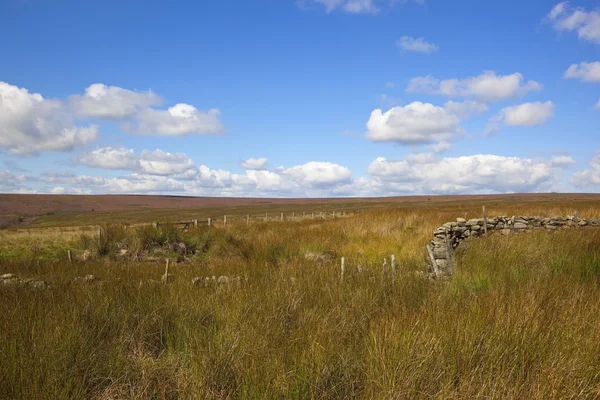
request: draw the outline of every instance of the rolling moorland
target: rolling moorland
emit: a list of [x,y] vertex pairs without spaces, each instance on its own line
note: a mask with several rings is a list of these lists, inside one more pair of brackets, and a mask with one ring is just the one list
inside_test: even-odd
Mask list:
[[[505,235],[495,233],[463,242],[456,252],[457,274],[448,279],[430,279],[426,272],[425,247],[437,226],[457,218],[479,218],[485,204],[488,216],[519,215],[600,217],[600,195],[540,194],[536,195],[460,196],[361,199],[230,199],[141,196],[64,196],[0,195],[0,212],[5,229],[0,230],[0,274],[14,274],[0,285],[0,398],[178,399],[277,398],[495,398],[499,399],[598,398],[600,394],[600,228],[543,230]],[[213,218],[213,227],[201,224],[183,232],[174,222]],[[396,272],[381,267],[395,254]],[[312,218],[312,213],[326,212],[327,218]],[[345,273],[341,277],[340,258],[345,257]],[[265,212],[274,217],[265,222]]]

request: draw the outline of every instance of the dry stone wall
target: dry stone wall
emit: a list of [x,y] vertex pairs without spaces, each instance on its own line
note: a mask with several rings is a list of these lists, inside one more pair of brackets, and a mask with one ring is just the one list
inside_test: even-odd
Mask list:
[[507,235],[513,232],[521,232],[532,229],[540,229],[553,230],[565,228],[577,228],[591,226],[600,226],[600,219],[581,219],[576,216],[558,217],[523,216],[513,217],[500,216],[491,219],[485,218],[469,219],[459,218],[454,222],[447,222],[433,232],[433,239],[427,247],[427,261],[429,273],[437,277],[449,276],[454,274],[456,267],[454,256],[454,251],[462,241],[474,237],[479,237],[487,233],[498,232]]

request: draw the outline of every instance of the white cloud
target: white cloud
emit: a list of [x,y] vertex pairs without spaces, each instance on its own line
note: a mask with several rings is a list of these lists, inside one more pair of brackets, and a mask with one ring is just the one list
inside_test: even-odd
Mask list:
[[295,166],[285,170],[283,174],[287,176],[299,185],[307,187],[319,187],[335,185],[337,184],[350,182],[352,178],[352,174],[348,168],[329,162],[308,162],[306,164]]
[[179,103],[167,110],[160,110],[147,108],[140,111],[137,115],[137,126],[124,126],[124,129],[141,134],[153,135],[151,134],[178,136],[190,134],[218,134],[224,132],[224,128],[220,120],[220,113],[218,109],[212,109],[205,112],[199,110],[190,104]]
[[595,82],[600,82],[600,60],[595,62],[582,62],[579,64],[573,64],[565,71],[564,76],[565,78],[574,79],[581,79],[582,81]]
[[406,90],[409,92],[441,95],[449,97],[473,97],[481,101],[488,102],[495,102],[509,99],[521,96],[531,91],[536,91],[541,89],[542,85],[537,82],[532,80],[525,82],[523,75],[519,72],[508,75],[498,75],[493,71],[486,71],[479,75],[462,79],[453,79],[439,80],[430,76],[412,78]]
[[514,126],[532,126],[541,125],[554,114],[554,104],[550,101],[543,102],[545,103],[539,102],[525,103],[515,106],[507,107],[501,110],[500,114],[504,123],[504,124]]
[[575,164],[575,159],[574,161],[572,157],[562,155],[564,156],[556,156],[552,157],[550,164],[554,167],[566,167],[570,165]]
[[389,89],[395,88],[398,85],[394,82],[392,81],[388,81],[385,83],[385,87]]
[[183,175],[179,177],[189,179],[196,175],[196,165],[185,153],[171,153],[160,150],[151,151],[145,150],[141,152],[139,163],[140,167],[140,171],[142,174],[167,176],[178,175]]
[[428,157],[415,162],[408,159],[394,161],[379,157],[368,167],[368,172],[383,187],[387,187],[389,191],[409,193],[482,193],[546,191],[555,187],[560,170],[553,168],[549,162],[537,161],[525,158],[484,155],[478,155],[439,159]]
[[378,142],[394,142],[404,144],[424,144],[450,140],[462,135],[463,131],[460,125],[460,118],[446,109],[429,103],[414,102],[405,106],[394,107],[384,113],[381,109],[377,109],[372,112],[367,125],[367,139]]
[[395,44],[403,51],[414,52],[426,54],[430,54],[438,51],[439,47],[435,44],[428,42],[422,37],[416,38],[409,36],[402,36]]
[[51,191],[52,194],[64,194],[65,192],[65,188],[60,186],[56,186],[58,187],[54,187]]
[[244,168],[250,170],[259,170],[264,169],[268,161],[267,158],[262,157],[264,158],[250,158],[242,162],[241,165]]
[[585,40],[595,43],[600,44],[600,12],[596,11],[587,11],[583,8],[571,8],[568,2],[561,2],[554,7],[546,17],[553,25],[554,29],[558,31],[573,31],[577,32],[579,38]]
[[192,179],[198,174],[198,170],[194,162],[185,153],[170,153],[158,149],[154,151],[143,150],[139,156],[134,153],[133,149],[128,149],[124,147],[107,147],[84,153],[72,159],[74,163],[96,168],[123,170],[129,170],[144,175],[154,175],[171,176],[180,179]]
[[79,127],[74,125],[72,118],[61,101],[52,99],[44,99],[40,93],[31,93],[26,89],[11,85],[5,82],[0,82],[0,147],[4,147],[14,154],[31,155],[46,151],[60,152],[73,150],[86,145],[95,140],[97,136],[97,126]]
[[141,92],[133,91],[114,86],[110,86],[100,83],[96,83],[91,85],[85,89],[84,95],[73,95],[68,98],[75,114],[80,117],[85,117],[115,119],[124,119],[132,117],[140,110],[147,107],[160,104],[163,100],[151,91]]
[[590,168],[586,170],[574,173],[571,178],[571,182],[575,187],[582,188],[600,187],[600,155],[596,155],[590,162]]
[[136,170],[139,166],[139,161],[133,150],[122,147],[107,147],[105,148],[101,148],[88,152],[82,154],[74,158],[74,163],[96,168],[123,170]]
[[466,100],[462,102],[449,101],[445,103],[444,108],[451,113],[457,115],[459,118],[464,119],[468,118],[471,116],[480,114],[484,113],[488,110],[488,106],[486,104],[475,101]]
[[301,0],[296,2],[300,8],[305,9],[311,8],[311,6],[315,4],[324,7],[326,12],[330,13],[334,11],[340,10],[348,13],[357,14],[361,13],[374,14],[378,13],[380,9],[376,5],[374,0]]
[[[351,14],[370,14],[374,15],[380,12],[383,7],[391,7],[398,3],[403,3],[411,1],[409,0],[297,0],[296,3],[299,8],[305,10],[311,9],[315,6],[324,9],[326,13],[331,13],[335,11],[340,11]],[[424,0],[412,0],[418,4],[424,4]]]
[[437,143],[430,145],[429,144],[429,148],[436,153],[442,153],[444,152],[452,146],[450,143],[443,141]]

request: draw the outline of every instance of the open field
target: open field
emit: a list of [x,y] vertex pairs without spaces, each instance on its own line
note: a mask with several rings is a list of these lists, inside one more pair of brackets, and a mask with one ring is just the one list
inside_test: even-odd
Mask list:
[[[495,398],[500,399],[599,398],[600,390],[600,229],[541,231],[510,235],[492,235],[463,243],[457,252],[458,274],[449,280],[432,281],[425,276],[424,249],[435,227],[459,217],[479,218],[484,204],[489,215],[578,215],[600,219],[600,195],[549,195],[551,194],[377,199],[285,200],[266,203],[193,204],[194,199],[157,200],[136,196],[145,209],[123,204],[86,212],[67,205],[74,200],[52,195],[54,214],[27,213],[24,226],[0,231],[0,272],[48,283],[44,289],[25,284],[1,284],[0,294],[0,398],[180,399],[271,398]],[[224,216],[233,216],[227,228],[202,226],[183,233],[168,224],[157,230],[145,224],[123,231],[122,224]],[[242,216],[266,213],[325,211],[362,211],[344,218],[320,220],[303,219],[263,222],[258,217],[247,226]],[[396,254],[397,274],[382,273],[383,258]],[[171,260],[171,283],[160,283],[167,259]],[[30,207],[46,201],[34,196],[19,199]],[[2,206],[6,215],[19,215],[23,211],[9,208],[13,198]],[[340,275],[340,257],[347,259],[344,279]],[[104,226],[104,236],[97,240],[95,226]],[[227,277],[228,283],[213,282],[212,277]],[[95,282],[74,278],[95,275]],[[73,261],[67,262],[67,249],[72,251]],[[191,284],[194,277],[201,277],[199,286]]]

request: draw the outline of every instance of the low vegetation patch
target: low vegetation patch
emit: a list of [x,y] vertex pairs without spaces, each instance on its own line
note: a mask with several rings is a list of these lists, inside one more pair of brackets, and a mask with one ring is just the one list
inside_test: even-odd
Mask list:
[[[105,225],[99,241],[96,228],[55,231],[54,236],[22,232],[2,233],[0,275],[10,273],[14,284],[0,284],[0,392],[4,398],[175,399],[278,398],[597,398],[600,394],[597,356],[600,348],[600,229],[541,231],[506,236],[497,235],[465,241],[456,251],[457,274],[449,280],[430,280],[425,273],[425,247],[439,223],[457,218],[455,206],[416,213],[412,210],[386,209],[337,220],[242,224],[216,229],[200,227],[184,232],[166,223],[160,228]],[[568,215],[574,210],[544,204],[511,210],[499,209],[497,214]],[[396,275],[382,271],[383,257],[397,256]],[[170,280],[162,282],[165,258],[171,259]],[[580,215],[597,219],[600,209],[584,209]],[[340,257],[346,257],[344,278],[340,273]],[[461,211],[477,218],[475,206]],[[21,247],[26,250],[6,255],[7,249]],[[70,264],[65,256],[68,248],[75,254]],[[32,287],[31,281],[44,281],[44,287]],[[91,255],[84,262],[79,256],[86,251]],[[34,243],[39,247],[35,254],[29,249]]]

